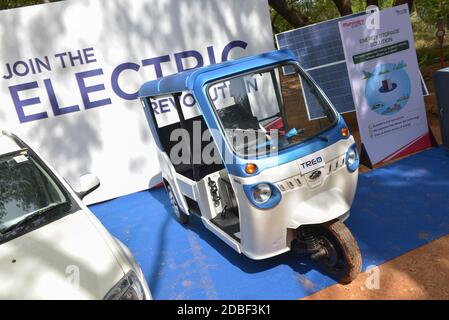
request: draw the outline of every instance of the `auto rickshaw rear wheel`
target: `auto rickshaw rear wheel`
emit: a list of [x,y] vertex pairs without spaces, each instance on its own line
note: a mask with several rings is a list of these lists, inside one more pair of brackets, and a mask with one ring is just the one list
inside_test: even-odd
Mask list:
[[175,215],[178,221],[182,224],[187,224],[189,220],[189,216],[183,212],[182,211],[177,201],[171,186],[168,184],[166,184],[166,188],[168,193],[170,204]]
[[320,245],[322,254],[312,255],[312,259],[315,255],[315,260],[322,269],[332,277],[342,284],[347,284],[353,281],[361,271],[362,261],[360,250],[354,237],[350,231],[343,222],[337,221],[330,224],[317,226],[315,236]]

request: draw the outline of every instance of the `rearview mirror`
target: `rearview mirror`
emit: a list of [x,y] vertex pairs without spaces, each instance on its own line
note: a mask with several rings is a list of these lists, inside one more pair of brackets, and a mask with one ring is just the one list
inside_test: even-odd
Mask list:
[[100,182],[98,177],[95,175],[90,173],[84,175],[80,177],[80,182],[81,190],[76,194],[82,199],[89,194],[95,190],[100,186]]

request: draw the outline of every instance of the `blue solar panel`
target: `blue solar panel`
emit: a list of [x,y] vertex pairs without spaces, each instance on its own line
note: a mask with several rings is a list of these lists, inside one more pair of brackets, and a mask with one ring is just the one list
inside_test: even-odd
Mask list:
[[[340,113],[354,111],[354,105],[346,67],[344,53],[338,25],[338,22],[348,18],[347,16],[282,33],[276,35],[277,44],[280,49],[289,49],[294,51],[299,62],[307,70],[333,103]],[[310,118],[313,119],[323,117],[322,109],[317,104],[316,100],[312,98],[312,93],[305,91],[305,95]],[[362,15],[365,13],[358,13],[350,16],[352,17]]]
[[[338,23],[343,20],[366,14],[363,12],[323,22],[278,34],[276,34],[276,39],[279,49],[289,49],[295,52],[297,58],[301,65],[307,70],[329,98],[340,113],[350,112],[355,110],[344,54]],[[312,93],[304,91],[310,119],[320,118],[324,116],[320,107],[316,104],[316,100],[312,98]],[[423,94],[427,95],[427,90],[423,81]],[[287,67],[284,71],[288,74],[289,71]]]
[[[355,107],[354,106],[348,73],[346,68],[346,64],[344,62],[317,69],[309,70],[309,72],[312,77],[323,90],[340,113],[354,111]],[[311,93],[305,90],[306,101],[308,102],[309,116],[312,119],[323,117],[322,108],[317,105],[316,99],[312,98]]]
[[[289,31],[275,35],[279,48],[294,50],[298,60],[305,69],[312,68],[344,60],[345,59],[338,24],[338,22],[348,18],[348,16],[312,25]],[[351,17],[362,15],[362,13],[358,13],[350,16]]]

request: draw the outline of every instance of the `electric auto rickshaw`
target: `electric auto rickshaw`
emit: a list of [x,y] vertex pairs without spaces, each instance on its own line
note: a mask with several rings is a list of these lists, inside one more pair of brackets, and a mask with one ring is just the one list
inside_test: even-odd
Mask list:
[[[361,272],[361,254],[355,239],[343,222],[349,215],[357,184],[359,159],[357,147],[343,119],[326,96],[289,50],[280,50],[186,71],[145,83],[140,89],[139,94],[155,142],[163,181],[174,213],[181,223],[188,223],[189,216],[196,215],[201,219],[205,227],[238,252],[252,259],[266,259],[286,252],[290,250],[309,255],[320,269],[342,283],[350,283]],[[314,107],[320,116],[311,118],[307,112]]]

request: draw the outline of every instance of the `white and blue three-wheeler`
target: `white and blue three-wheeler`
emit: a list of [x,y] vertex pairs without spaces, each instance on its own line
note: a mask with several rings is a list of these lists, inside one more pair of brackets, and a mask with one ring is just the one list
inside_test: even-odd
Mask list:
[[[291,250],[310,255],[316,266],[343,284],[351,282],[361,271],[361,254],[355,239],[343,222],[349,215],[357,185],[359,160],[357,146],[343,119],[323,92],[297,61],[292,51],[280,50],[181,72],[145,83],[141,88],[139,94],[156,146],[163,180],[173,210],[180,223],[187,223],[190,215],[197,215],[208,229],[239,253],[256,260],[269,258]],[[308,111],[312,108],[319,116],[311,118]]]

